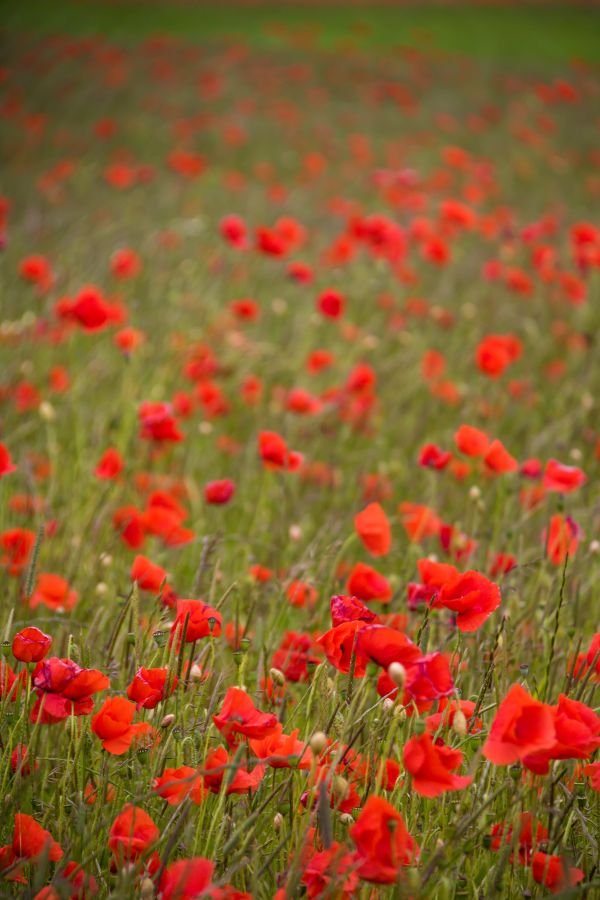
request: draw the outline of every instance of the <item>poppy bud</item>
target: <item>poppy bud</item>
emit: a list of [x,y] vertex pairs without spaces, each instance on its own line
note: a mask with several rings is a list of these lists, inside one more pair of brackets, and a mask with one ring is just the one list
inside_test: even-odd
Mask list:
[[340,775],[335,775],[332,781],[331,792],[336,801],[342,801],[348,797],[350,789],[348,781]]
[[165,646],[168,638],[168,633],[164,631],[155,631],[152,636],[154,641],[159,648]]
[[354,820],[353,816],[349,813],[342,813],[339,818],[340,822],[344,825],[349,826],[353,824]]
[[481,498],[481,489],[477,485],[473,485],[469,490],[469,496],[471,500],[476,501]]
[[56,413],[54,407],[47,401],[43,401],[39,407],[39,413],[42,419],[49,422],[56,418]]
[[167,728],[171,726],[175,720],[175,714],[168,714],[163,717],[160,723],[160,728]]
[[283,686],[286,680],[283,672],[279,669],[275,668],[271,668],[269,673],[272,680],[276,685]]
[[154,884],[151,878],[144,878],[140,886],[140,900],[151,900],[155,897]]
[[452,724],[453,729],[456,734],[461,737],[465,736],[467,732],[467,721],[463,711],[459,709],[455,712]]
[[310,747],[314,754],[319,755],[326,749],[327,745],[327,737],[324,732],[318,731],[313,734],[310,740]]
[[399,662],[392,662],[389,666],[387,672],[388,675],[394,684],[401,690],[403,689],[406,681],[406,668]]
[[108,585],[104,582],[100,582],[96,584],[95,593],[99,596],[103,596],[107,594],[108,590]]
[[275,831],[278,832],[280,831],[283,825],[284,821],[282,814],[278,812],[275,815],[273,821],[273,826]]

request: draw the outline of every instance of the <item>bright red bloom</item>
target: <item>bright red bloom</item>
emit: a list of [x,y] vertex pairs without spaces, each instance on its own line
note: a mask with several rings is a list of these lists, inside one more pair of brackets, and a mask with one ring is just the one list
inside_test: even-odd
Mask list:
[[67,581],[60,576],[48,573],[40,573],[33,593],[27,601],[28,606],[33,609],[40,605],[44,605],[51,609],[61,611],[70,611],[78,601],[78,593],[70,587]]
[[28,565],[36,539],[36,534],[32,531],[20,528],[16,528],[3,532],[0,536],[0,543],[3,552],[0,561],[0,565],[6,568],[9,576],[19,576]]
[[170,645],[177,636],[178,648],[179,648],[185,630],[185,643],[192,643],[204,637],[217,637],[221,634],[222,616],[218,611],[201,600],[189,599],[177,599],[176,604],[176,618],[171,628]]
[[584,879],[585,874],[581,869],[565,865],[563,859],[559,856],[550,855],[540,851],[533,853],[532,864],[532,872],[534,880],[548,888],[553,893],[559,893],[577,884]]
[[174,806],[181,803],[190,796],[194,803],[200,804],[204,798],[205,794],[203,779],[196,769],[188,766],[182,766],[178,768],[166,768],[161,776],[154,778],[152,784],[153,790],[169,804]]
[[283,726],[279,723],[272,733],[261,739],[250,739],[249,743],[253,754],[262,761],[274,768],[287,768],[310,769],[312,760],[312,752],[307,746],[305,741],[298,739],[299,729],[294,729],[289,735],[283,734]]
[[538,753],[530,754],[523,758],[523,762],[526,767],[539,774],[546,774],[549,769],[549,761],[553,759],[587,759],[600,745],[600,718],[586,705],[561,694],[556,706],[549,707],[553,715],[556,734],[555,742],[548,748]]
[[102,480],[110,480],[114,479],[120,474],[124,467],[124,462],[122,457],[116,449],[112,448],[108,448],[103,454],[98,463],[94,471],[95,476]]
[[[519,861],[524,864],[529,864],[533,852],[540,844],[548,839],[548,831],[528,812],[520,813],[518,833],[518,847]],[[491,849],[497,851],[501,849],[502,845],[513,845],[513,827],[503,822],[492,825],[491,832]],[[511,853],[511,863],[513,857]]]
[[355,516],[354,521],[356,531],[366,549],[374,556],[388,555],[391,545],[391,530],[388,518],[379,503],[373,502]]
[[220,232],[224,239],[233,247],[237,249],[244,249],[247,245],[247,229],[244,221],[237,215],[230,214],[224,217],[221,221],[219,227]]
[[256,791],[262,780],[265,770],[264,766],[257,764],[250,773],[245,767],[238,765],[232,778],[232,769],[227,767],[233,762],[233,755],[231,758],[224,747],[219,747],[207,756],[202,767],[204,773],[204,783],[206,788],[214,793],[219,793],[226,777],[228,782],[226,791],[227,795],[252,793]]
[[354,895],[359,883],[359,877],[355,869],[355,857],[337,842],[333,842],[328,849],[313,854],[303,867],[302,882],[306,887],[306,896],[311,900],[316,900],[325,896],[331,896],[339,900],[350,900]]
[[17,466],[13,462],[7,447],[0,441],[0,478],[1,478],[17,470]]
[[154,709],[158,703],[172,695],[177,687],[178,681],[177,675],[170,671],[168,667],[160,668],[150,668],[140,667],[127,689],[127,696],[139,706],[148,709]]
[[590,779],[590,785],[594,791],[600,791],[600,761],[586,765],[583,769],[583,774]]
[[404,746],[403,759],[406,770],[412,777],[412,786],[417,793],[426,797],[436,797],[447,791],[456,790],[462,790],[472,782],[472,777],[453,774],[463,761],[463,755],[461,751],[452,749],[438,740],[434,742],[430,734],[425,733],[409,740]]
[[455,433],[454,438],[458,450],[468,456],[476,457],[483,456],[487,453],[490,443],[489,438],[486,433],[470,425],[462,424]]
[[23,629],[14,636],[12,643],[12,652],[16,659],[22,662],[38,662],[44,658],[48,653],[52,645],[52,638],[33,625]]
[[262,431],[259,435],[259,454],[264,463],[267,468],[285,468],[289,470],[293,470],[298,468],[302,460],[301,454],[289,450],[285,441],[280,435],[275,432]]
[[316,588],[304,581],[296,579],[290,583],[286,591],[286,595],[291,606],[299,608],[310,607],[314,606],[318,596]]
[[160,835],[160,831],[150,816],[141,808],[128,803],[113,822],[110,831],[108,844],[117,862],[121,865],[125,862],[137,860],[141,856],[157,841]]
[[271,660],[271,666],[280,670],[288,681],[297,682],[308,681],[310,676],[309,667],[314,667],[320,663],[321,659],[314,651],[314,641],[309,635],[296,632],[286,632],[279,648],[275,651]]
[[519,467],[517,460],[508,452],[500,440],[496,439],[491,442],[487,451],[484,457],[484,463],[488,470],[499,474],[517,471]]
[[32,685],[38,696],[36,703],[30,714],[31,721],[52,724],[59,722],[71,715],[79,716],[89,714],[93,709],[93,694],[107,689],[110,685],[109,679],[100,671],[81,667],[71,660],[53,657],[38,662],[32,674]]
[[561,493],[569,493],[575,491],[584,484],[586,480],[586,476],[582,470],[577,467],[564,465],[554,459],[550,459],[547,463],[544,471],[543,484],[547,491],[553,491]]
[[345,298],[340,292],[330,289],[325,291],[318,297],[317,304],[317,308],[320,313],[327,318],[336,319],[340,318],[343,314],[346,302]]
[[407,670],[407,676],[405,686],[405,696],[416,703],[418,707],[425,708],[434,701],[444,697],[447,697],[455,692],[455,688],[448,659],[445,655],[439,652],[435,652],[419,657]]
[[431,604],[433,608],[443,607],[455,612],[457,626],[460,631],[473,631],[480,627],[492,613],[501,603],[500,587],[477,571],[468,571],[458,575],[450,581],[443,584],[439,592],[434,598]]
[[406,635],[401,632],[383,625],[375,624],[363,628],[358,637],[358,647],[363,655],[387,670],[392,662],[398,662],[407,667],[415,663],[421,656],[421,650]]
[[192,858],[178,860],[166,867],[161,877],[159,885],[159,894],[160,900],[196,900],[199,896],[204,896],[210,887],[215,863],[205,858],[197,857]]
[[122,539],[131,549],[138,549],[143,545],[146,535],[143,514],[134,506],[120,507],[113,515],[113,527],[119,532]]
[[167,442],[178,442],[184,439],[179,429],[169,403],[144,401],[139,407],[138,416],[141,426],[140,437],[149,440],[160,443]]
[[400,867],[413,864],[419,857],[419,847],[407,830],[403,819],[399,812],[383,798],[371,795],[368,799],[357,820],[349,831],[356,848],[359,877],[367,881],[383,884],[394,884],[398,878]]
[[551,563],[556,566],[563,565],[568,554],[571,558],[575,555],[578,545],[581,532],[577,524],[570,516],[564,517],[559,514],[555,514],[551,517],[548,531],[543,533],[543,539],[548,557]]
[[418,464],[423,467],[430,468],[437,470],[443,470],[451,460],[452,454],[448,451],[444,451],[436,444],[430,443],[423,446],[419,453]]
[[507,765],[550,749],[556,743],[556,731],[552,709],[545,704],[532,698],[520,685],[514,683],[498,708],[483,750],[484,756],[496,765]]
[[344,621],[326,632],[317,641],[322,648],[328,661],[339,671],[346,674],[350,672],[352,665],[354,665],[354,677],[364,677],[368,660],[367,656],[358,650],[358,640],[360,631],[368,626],[360,620]]
[[29,815],[22,813],[15,813],[12,849],[15,857],[19,859],[33,860],[46,852],[50,861],[56,861],[62,858],[63,852],[59,844],[53,839],[51,834],[40,825]]
[[228,503],[232,497],[235,491],[235,486],[234,482],[228,479],[209,482],[204,486],[204,494],[206,502],[210,504],[220,505]]
[[133,740],[139,735],[151,731],[151,725],[144,723],[132,724],[136,709],[135,705],[122,697],[116,696],[105,700],[99,711],[91,719],[91,730],[101,740],[103,748],[108,752],[115,755],[121,755],[129,749]]
[[142,265],[140,255],[130,248],[122,248],[114,253],[111,259],[111,272],[115,278],[122,280],[133,278],[141,272]]
[[348,579],[347,585],[347,589],[349,593],[366,602],[377,600],[384,603],[388,603],[391,599],[392,595],[392,589],[387,579],[373,568],[361,562],[355,564]]
[[333,626],[358,619],[368,624],[375,624],[381,621],[378,615],[369,609],[364,603],[354,596],[342,595],[336,595],[331,598],[330,605],[332,622]]
[[249,695],[244,691],[238,688],[232,687],[227,691],[219,714],[213,716],[213,722],[231,746],[237,743],[236,735],[242,735],[249,738],[256,739],[263,738],[276,731],[278,723],[277,717],[270,713],[264,713],[256,709]]
[[158,565],[153,563],[143,555],[137,555],[134,559],[130,574],[130,578],[132,582],[136,582],[140,590],[149,592],[157,596],[161,593],[161,589],[166,584],[167,576],[167,571]]
[[410,540],[414,542],[418,543],[427,537],[437,535],[439,531],[441,523],[439,518],[433,510],[426,506],[407,502],[402,502],[399,507],[399,510],[403,526]]
[[521,341],[513,335],[489,335],[483,339],[477,347],[476,356],[476,361],[480,370],[489,377],[494,378],[500,377],[507,367],[517,360],[522,355],[523,349]]

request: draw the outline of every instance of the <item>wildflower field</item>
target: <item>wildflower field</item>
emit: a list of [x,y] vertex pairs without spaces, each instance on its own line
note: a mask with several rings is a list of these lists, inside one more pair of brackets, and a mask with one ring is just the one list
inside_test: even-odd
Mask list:
[[[44,23],[26,3],[8,12],[0,77],[0,360],[0,897],[213,900],[600,897],[600,355],[600,137],[599,18],[592,10],[441,10],[408,12],[397,35],[391,26],[399,10],[331,10],[302,14],[279,10],[206,13],[194,6],[68,3],[60,0]],[[540,28],[528,46],[527,29],[536,15]]]

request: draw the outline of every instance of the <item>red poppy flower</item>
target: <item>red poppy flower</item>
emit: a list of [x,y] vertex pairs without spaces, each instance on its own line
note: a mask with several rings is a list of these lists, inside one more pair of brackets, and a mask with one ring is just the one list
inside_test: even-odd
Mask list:
[[484,756],[496,765],[507,765],[544,751],[548,750],[556,743],[556,731],[552,709],[548,705],[533,699],[520,685],[515,684],[510,689],[497,711],[483,750]]
[[519,467],[517,460],[508,452],[500,440],[494,439],[490,444],[484,458],[484,463],[488,470],[499,474],[517,471]]
[[114,253],[111,259],[111,271],[114,277],[121,280],[125,280],[134,277],[140,273],[142,267],[141,258],[135,251],[130,248],[122,248]]
[[237,742],[236,735],[240,734],[248,738],[257,739],[263,738],[276,731],[278,723],[277,717],[270,713],[264,713],[256,709],[249,695],[239,688],[231,687],[226,694],[220,712],[213,716],[213,722],[231,746]]
[[150,668],[140,667],[127,689],[127,696],[139,706],[148,709],[154,709],[160,702],[173,694],[178,684],[178,679],[176,674],[170,671],[168,667],[160,668]]
[[204,798],[205,794],[202,776],[197,770],[189,766],[182,766],[178,768],[166,768],[162,775],[154,778],[152,784],[152,789],[170,805],[177,805],[183,802],[187,797],[191,797],[194,803],[200,804]]
[[119,532],[122,539],[131,549],[139,549],[143,544],[145,540],[146,534],[143,515],[136,507],[128,506],[117,509],[113,515],[113,527]]
[[391,528],[386,515],[379,503],[373,502],[355,516],[354,521],[356,531],[366,549],[374,556],[383,556],[389,552],[391,545]]
[[12,652],[16,659],[22,662],[38,662],[44,658],[48,653],[52,645],[52,638],[34,626],[29,626],[17,633],[14,637],[12,643]]
[[547,462],[544,472],[543,479],[543,485],[547,491],[553,491],[561,493],[569,493],[575,491],[584,484],[586,480],[586,476],[582,470],[577,467],[564,465],[553,458]]
[[117,862],[121,865],[125,862],[137,860],[141,856],[157,841],[160,835],[160,831],[150,816],[140,807],[131,804],[127,804],[113,822],[110,830],[108,844]]
[[355,596],[361,600],[367,602],[376,600],[387,604],[391,600],[392,594],[392,589],[387,579],[373,568],[361,562],[355,564],[351,572],[347,582],[347,589],[350,594]]
[[455,612],[457,626],[460,631],[473,631],[480,627],[500,604],[501,596],[499,587],[480,573],[475,571],[468,571],[458,575],[450,581],[443,584],[438,594],[434,597],[431,606],[435,608],[443,607]]
[[438,740],[434,742],[430,734],[425,733],[409,740],[405,745],[403,753],[403,759],[406,770],[412,777],[412,786],[417,793],[423,796],[432,798],[438,796],[447,791],[456,790],[462,790],[472,782],[472,777],[456,775],[454,771],[463,763],[463,755],[461,751],[452,749]]
[[529,754],[522,759],[525,766],[538,774],[546,774],[549,769],[549,761],[553,759],[587,759],[600,745],[600,718],[586,705],[561,694],[557,705],[549,708],[553,715],[556,735],[555,742],[548,748],[536,754]]
[[399,876],[400,867],[414,864],[419,855],[419,847],[407,830],[403,819],[399,812],[382,797],[370,796],[355,823],[349,831],[355,845],[359,876],[366,881],[384,884],[394,884]]
[[97,713],[91,719],[91,730],[101,740],[103,748],[108,752],[115,755],[121,755],[129,749],[133,740],[141,734],[151,732],[151,725],[144,723],[132,724],[136,709],[135,705],[124,698],[119,696],[106,699]]
[[287,768],[310,769],[312,762],[312,753],[306,742],[298,739],[299,729],[294,729],[289,735],[283,734],[283,726],[279,723],[272,733],[261,739],[250,739],[249,743],[253,754],[263,762],[274,768]]
[[363,628],[358,636],[357,646],[362,654],[382,667],[387,670],[392,662],[398,662],[407,667],[416,662],[421,656],[421,651],[406,635],[401,632],[383,625],[375,624]]
[[220,222],[219,229],[222,236],[231,246],[237,249],[244,249],[247,245],[247,229],[244,221],[237,215],[230,214],[224,217]]
[[48,573],[39,573],[34,591],[27,601],[28,606],[33,609],[40,605],[44,605],[51,609],[61,611],[70,611],[78,601],[78,593],[70,587],[67,581],[60,576]]
[[264,431],[259,433],[259,453],[262,460],[267,468],[285,468],[291,470],[297,469],[302,461],[302,456],[296,452],[289,450],[285,441],[280,435],[275,432],[266,432]]
[[468,456],[476,457],[483,456],[487,453],[490,442],[489,438],[486,433],[470,425],[462,424],[455,433],[454,438],[458,450]]
[[107,689],[110,685],[109,679],[100,671],[81,667],[71,660],[52,657],[38,662],[32,674],[32,684],[38,698],[30,715],[31,721],[46,724],[58,723],[71,715],[79,716],[89,714],[93,709],[93,694]]
[[95,476],[102,480],[110,480],[114,479],[120,474],[124,467],[124,462],[119,452],[113,448],[108,448],[103,454],[98,463],[94,471]]
[[[540,844],[548,839],[548,830],[528,812],[524,812],[519,815],[518,832],[518,849],[519,861],[524,864],[529,864],[533,852]],[[500,850],[503,844],[507,846],[514,846],[513,835],[513,826],[502,822],[493,825],[491,829],[491,849],[495,851]],[[511,862],[514,857],[511,853]]]
[[354,664],[354,677],[364,677],[368,658],[364,653],[358,651],[358,640],[360,631],[367,627],[365,622],[357,620],[343,622],[326,632],[318,639],[318,643],[323,650],[328,661],[337,669],[343,673],[348,674]]
[[140,438],[160,443],[165,442],[178,442],[183,440],[183,436],[179,430],[175,417],[172,412],[171,406],[167,403],[145,401],[139,406],[138,417],[141,424]]
[[328,849],[313,853],[303,867],[302,882],[306,887],[306,896],[311,900],[328,896],[334,896],[339,900],[350,900],[355,894],[360,879],[355,869],[355,857],[337,842],[333,842]]
[[222,505],[228,503],[232,497],[235,491],[235,486],[234,482],[228,479],[209,482],[204,486],[204,494],[206,502],[210,504]]
[[318,595],[317,591],[313,586],[302,580],[294,580],[289,585],[286,591],[287,598],[291,606],[299,608],[312,607],[316,602]]
[[550,855],[540,851],[533,853],[532,864],[532,872],[534,880],[548,888],[553,893],[559,893],[577,884],[584,879],[585,873],[579,868],[568,866],[560,856]]
[[200,857],[191,858],[178,860],[165,868],[159,883],[159,894],[160,900],[194,900],[200,896],[204,896],[210,887],[214,866],[213,861]]
[[13,462],[7,447],[0,441],[0,478],[1,478],[17,470],[16,466]]
[[3,552],[0,558],[0,565],[6,568],[9,576],[19,576],[28,565],[36,539],[36,534],[32,531],[20,528],[16,528],[3,532],[0,536],[0,543]]
[[336,319],[340,318],[343,314],[346,303],[345,297],[339,292],[332,289],[324,291],[318,298],[317,303],[317,308],[320,313],[327,318]]
[[572,558],[576,553],[581,533],[577,524],[570,516],[564,517],[558,513],[551,517],[548,531],[544,530],[543,535],[543,540],[549,560],[554,566],[560,566],[564,564],[567,554]]
[[218,637],[221,633],[222,617],[218,611],[201,600],[189,599],[177,599],[176,604],[176,618],[171,628],[170,645],[177,635],[178,651],[185,629],[185,643],[191,643],[208,636]]
[[499,378],[507,367],[517,360],[522,354],[523,349],[521,341],[513,335],[489,335],[481,341],[477,348],[476,355],[476,361],[481,372],[492,378]]
[[414,542],[418,543],[427,537],[437,535],[441,524],[440,520],[434,511],[427,506],[404,502],[399,505],[399,510],[402,523],[410,540]]
[[142,555],[137,555],[134,559],[130,574],[130,578],[132,582],[136,582],[140,590],[149,592],[157,596],[161,593],[161,588],[166,584],[167,576],[166,570],[151,561]]
[[369,609],[364,603],[354,596],[340,595],[331,597],[330,604],[332,622],[333,626],[358,619],[368,624],[373,624],[380,623],[380,619],[378,615]]
[[229,767],[233,761],[224,747],[219,747],[207,756],[202,766],[205,787],[213,793],[220,793],[224,778],[228,781],[226,795],[252,793],[258,789],[264,775],[265,769],[263,765],[256,765],[250,773],[244,766],[237,765],[233,775],[233,769]]
[[444,451],[436,444],[430,443],[423,446],[419,453],[418,464],[423,467],[427,468],[431,468],[439,471],[444,469],[451,460],[452,454],[448,451]]
[[281,671],[288,681],[297,682],[309,681],[310,669],[318,665],[322,658],[314,652],[315,643],[309,635],[296,632],[286,632],[280,646],[273,655],[271,661],[271,666]]

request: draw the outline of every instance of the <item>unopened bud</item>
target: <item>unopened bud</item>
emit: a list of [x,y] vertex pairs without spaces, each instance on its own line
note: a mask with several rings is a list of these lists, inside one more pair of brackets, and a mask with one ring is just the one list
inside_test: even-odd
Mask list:
[[351,814],[346,812],[341,814],[339,818],[340,822],[344,825],[349,826],[354,823],[354,818]]
[[343,801],[348,797],[350,789],[348,781],[340,775],[335,775],[332,781],[332,789],[331,787],[332,796],[338,801]]
[[406,681],[406,669],[400,662],[392,662],[387,669],[387,674],[394,684],[401,690],[403,689]]
[[282,814],[278,812],[275,815],[273,819],[273,826],[275,831],[278,832],[280,831],[283,825],[284,821]]
[[271,668],[269,673],[272,680],[274,684],[281,686],[285,684],[286,679],[284,673],[279,669],[275,668]]
[[200,682],[203,677],[203,673],[201,668],[194,662],[190,668],[189,675],[190,680],[196,682]]
[[469,496],[471,500],[475,501],[481,499],[481,490],[477,485],[473,485],[469,490]]
[[600,551],[600,541],[596,540],[592,540],[589,545],[589,549],[590,553],[597,555]]
[[149,878],[144,878],[140,886],[140,900],[152,900],[155,895],[154,885],[153,881]]
[[42,419],[46,421],[51,421],[55,419],[56,415],[54,407],[48,401],[43,401],[39,407],[39,413]]
[[98,596],[103,596],[107,594],[108,590],[108,585],[104,582],[100,582],[96,584],[95,591]]
[[459,708],[456,712],[453,718],[452,727],[454,731],[458,736],[463,737],[467,734],[467,720],[465,715]]
[[160,728],[167,728],[171,726],[175,720],[175,715],[171,713],[164,716],[160,723]]
[[314,754],[317,755],[321,754],[326,748],[328,743],[326,733],[320,731],[313,734],[310,740],[310,747]]

